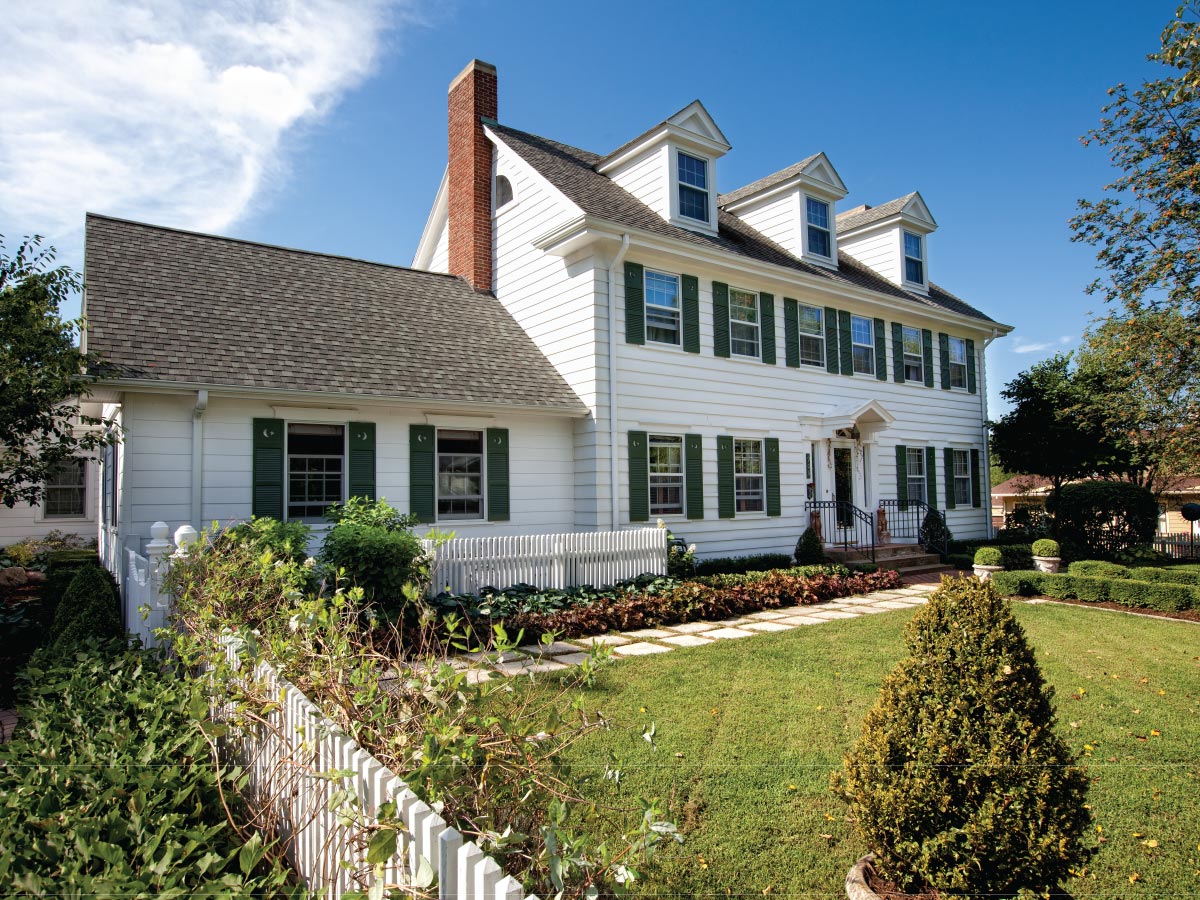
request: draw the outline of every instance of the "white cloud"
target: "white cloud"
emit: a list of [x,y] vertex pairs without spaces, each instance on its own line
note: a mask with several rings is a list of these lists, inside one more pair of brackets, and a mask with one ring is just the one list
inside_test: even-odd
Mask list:
[[1012,352],[1020,354],[1039,353],[1055,350],[1068,346],[1072,343],[1073,339],[1070,335],[1063,335],[1056,340],[1039,342],[1031,342],[1024,340],[1018,340],[1016,344],[1011,348]]
[[0,69],[0,230],[12,245],[21,233],[37,231],[69,245],[77,240],[87,210],[200,230],[221,231],[246,213],[257,193],[278,179],[282,164],[281,140],[291,127],[320,118],[343,94],[368,76],[390,29],[407,10],[396,0],[167,0],[136,6],[125,0],[53,0],[7,4],[0,25],[4,62]]

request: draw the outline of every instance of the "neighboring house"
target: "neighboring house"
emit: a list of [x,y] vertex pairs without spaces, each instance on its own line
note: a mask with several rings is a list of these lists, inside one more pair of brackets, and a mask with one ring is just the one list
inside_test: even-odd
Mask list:
[[[937,224],[919,194],[835,213],[847,189],[823,153],[727,194],[717,194],[717,166],[730,144],[698,101],[604,157],[498,124],[496,69],[476,60],[453,81],[449,98],[449,164],[413,263],[406,269],[88,216],[86,262],[88,345],[118,367],[104,397],[124,423],[115,516],[104,520],[110,545],[136,547],[156,519],[196,525],[266,513],[318,520],[326,502],[357,493],[380,496],[459,536],[620,529],[661,518],[705,555],[791,550],[809,520],[811,503],[837,501],[859,510],[941,508],[959,538],[987,535],[984,349],[1009,330],[931,281],[930,244]],[[827,531],[848,513],[821,509]]]
[[[41,538],[53,531],[81,536],[93,541],[97,537],[98,489],[98,463],[94,456],[84,454],[77,458],[66,461],[47,479],[43,500],[37,505],[19,503],[10,509],[0,503],[0,548],[29,538]],[[87,415],[99,415],[99,404],[83,403],[80,411]]]
[[[993,487],[991,492],[993,521],[996,527],[1003,527],[1007,516],[1021,508],[1045,509],[1046,499],[1052,490],[1050,480],[1039,476],[1020,475],[1007,480]],[[1187,503],[1200,504],[1200,477],[1186,477],[1179,480],[1159,495],[1159,513],[1158,534],[1200,534],[1200,523],[1192,523],[1183,518],[1181,511],[1182,506]]]

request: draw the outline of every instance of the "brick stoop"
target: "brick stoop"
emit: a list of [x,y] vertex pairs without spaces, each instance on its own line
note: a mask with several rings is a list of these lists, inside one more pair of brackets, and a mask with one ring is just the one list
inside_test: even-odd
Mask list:
[[[934,584],[944,571],[949,571],[937,554],[925,553],[919,545],[911,544],[885,544],[875,547],[875,564],[881,569],[895,570],[907,581],[911,578],[928,574],[935,574],[939,577],[933,579]],[[828,557],[845,565],[870,563],[870,553],[857,548],[837,549],[827,547],[825,552]]]

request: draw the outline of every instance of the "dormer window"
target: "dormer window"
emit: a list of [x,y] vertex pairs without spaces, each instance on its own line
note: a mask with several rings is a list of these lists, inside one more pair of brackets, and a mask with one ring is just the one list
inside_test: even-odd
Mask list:
[[920,285],[925,284],[922,238],[917,234],[905,230],[903,234],[904,248],[904,276],[906,281]]
[[709,197],[707,182],[707,162],[679,151],[678,156],[679,210],[680,216],[708,223],[709,219],[708,205]]
[[829,203],[806,197],[808,251],[812,254],[827,258],[831,258],[831,239],[829,219]]

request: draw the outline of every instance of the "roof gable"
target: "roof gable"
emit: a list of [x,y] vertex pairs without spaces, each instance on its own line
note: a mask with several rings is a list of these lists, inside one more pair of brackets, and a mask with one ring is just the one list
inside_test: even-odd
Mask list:
[[790,187],[795,183],[808,183],[835,195],[844,196],[847,191],[846,186],[828,158],[822,151],[803,159],[787,167],[719,197],[718,201],[720,206],[732,206],[752,197],[779,189]]
[[863,205],[840,213],[836,216],[837,232],[841,235],[895,218],[902,218],[929,231],[936,230],[937,224],[925,202],[917,190],[878,206]]
[[596,158],[594,165],[598,172],[607,172],[618,167],[631,157],[660,142],[672,137],[678,142],[717,157],[728,151],[731,146],[700,100],[696,100],[605,156]]

